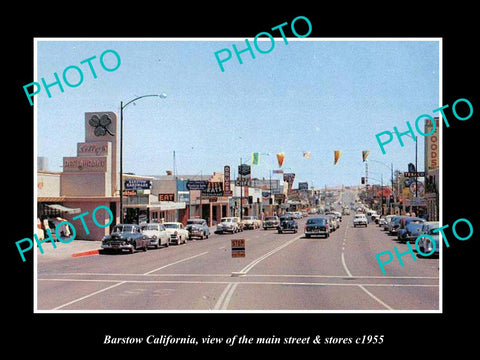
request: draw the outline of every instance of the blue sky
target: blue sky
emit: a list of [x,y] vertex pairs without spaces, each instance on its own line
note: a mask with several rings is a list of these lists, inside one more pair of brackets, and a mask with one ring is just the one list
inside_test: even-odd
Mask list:
[[[178,174],[210,174],[215,171],[222,172],[224,165],[230,165],[235,173],[241,158],[249,162],[252,151],[261,153],[259,166],[252,166],[252,176],[269,178],[270,170],[278,168],[275,153],[285,152],[284,171],[296,173],[295,186],[300,180],[320,188],[326,185],[357,185],[366,170],[361,158],[361,150],[370,150],[369,167],[370,183],[378,183],[381,176],[387,182],[390,175],[388,168],[392,162],[395,169],[406,171],[407,163],[415,161],[415,143],[405,136],[403,148],[396,140],[386,147],[387,153],[383,156],[374,135],[397,126],[401,130],[407,130],[406,120],[413,124],[420,114],[430,114],[441,105],[439,98],[439,42],[434,39],[422,41],[337,41],[330,39],[288,38],[288,45],[280,38],[276,38],[274,50],[265,55],[254,50],[256,58],[252,59],[248,51],[242,54],[243,65],[234,56],[224,64],[225,72],[221,72],[214,55],[216,51],[236,45],[240,49],[245,48],[245,39],[200,40],[158,39],[146,41],[113,39],[98,41],[90,39],[37,40],[37,81],[44,77],[47,83],[53,82],[53,72],[61,76],[66,66],[75,65],[83,69],[84,81],[76,89],[65,86],[63,94],[56,86],[51,88],[51,99],[42,91],[34,100],[37,111],[37,155],[48,157],[49,170],[61,171],[63,156],[76,156],[76,143],[84,141],[84,113],[92,111],[119,111],[120,103],[145,94],[167,93],[167,99],[145,98],[129,105],[124,111],[124,171],[142,175],[163,174],[173,168],[173,150],[176,154],[176,169]],[[121,57],[121,66],[113,72],[104,71],[97,60],[106,49],[115,50]],[[97,59],[93,61],[98,78],[93,79],[87,65],[80,62],[95,55]],[[423,170],[423,138],[419,137],[419,170]],[[333,165],[333,150],[343,150],[338,165]],[[311,151],[310,159],[303,159],[303,151]],[[267,43],[259,45],[266,49],[270,43],[267,37]]]

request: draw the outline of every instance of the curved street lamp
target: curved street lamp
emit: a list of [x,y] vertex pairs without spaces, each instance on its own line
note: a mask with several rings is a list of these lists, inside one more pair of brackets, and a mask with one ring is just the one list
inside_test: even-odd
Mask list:
[[120,223],[123,223],[124,218],[123,215],[123,109],[127,106],[133,102],[142,98],[149,97],[158,97],[164,99],[168,96],[164,93],[160,93],[162,94],[146,95],[140,96],[132,100],[131,100],[124,104],[121,100],[120,105],[120,168],[119,172],[120,178],[120,191],[119,195],[120,205]]

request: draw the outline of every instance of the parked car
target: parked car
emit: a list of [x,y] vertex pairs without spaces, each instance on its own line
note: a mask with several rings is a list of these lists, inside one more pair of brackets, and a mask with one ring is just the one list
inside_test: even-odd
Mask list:
[[434,233],[433,230],[440,228],[439,222],[429,221],[422,224],[421,234],[426,234],[433,238],[435,244],[434,245],[429,237],[421,237],[417,243],[418,247],[422,253],[427,254],[433,251],[434,247],[436,247],[432,255],[435,254],[438,256],[439,252],[439,233],[437,232]]
[[367,218],[365,214],[355,214],[353,219],[353,223],[354,227],[360,226],[364,226],[367,227],[368,222]]
[[407,217],[405,216],[395,216],[390,220],[388,231],[389,235],[395,235],[397,232],[397,230],[400,225],[400,223],[401,219]]
[[314,218],[309,218],[306,223],[304,231],[306,239],[314,235],[322,235],[326,238],[330,236],[330,229],[331,231],[330,220],[326,217],[318,217]]
[[416,217],[406,217],[401,219],[400,224],[397,230],[397,239],[401,241],[411,241],[411,240],[415,241],[420,232],[422,226],[425,221],[424,219]]
[[272,228],[276,229],[278,226],[280,222],[278,216],[266,216],[264,219],[263,224],[263,228],[264,230]]
[[184,228],[184,225],[180,222],[166,222],[162,224],[165,226],[166,230],[170,237],[170,243],[174,243],[178,245],[182,243],[186,243],[189,236],[189,235],[188,231]]
[[200,238],[201,239],[208,238],[210,234],[210,230],[208,226],[207,221],[204,219],[199,219],[193,218],[195,219],[188,219],[185,228],[188,232],[189,233],[188,238],[188,239],[192,239],[194,237]]
[[395,215],[388,215],[384,217],[384,221],[382,225],[380,226],[382,226],[384,231],[387,231],[389,229],[389,225],[393,217],[395,217]]
[[121,250],[119,251],[127,250],[131,253],[140,249],[147,251],[149,243],[147,236],[141,232],[139,225],[135,224],[118,224],[113,227],[111,234],[103,237],[101,248],[107,250]]
[[244,228],[247,229],[256,229],[261,227],[262,225],[262,223],[260,219],[257,218],[259,217],[253,216],[244,216],[243,219]]
[[277,230],[279,234],[280,234],[286,231],[291,231],[295,233],[298,231],[298,225],[293,216],[289,214],[285,214],[279,217],[279,225],[277,226]]
[[242,219],[239,218],[241,217],[235,217],[236,221],[238,225],[238,231],[243,231],[245,227],[244,223]]
[[325,217],[329,218],[332,226],[331,231],[337,231],[335,230],[339,228],[339,221],[337,219],[336,215],[333,214],[331,215],[326,214]]
[[214,232],[221,233],[227,232],[236,233],[240,231],[239,224],[237,219],[239,219],[236,217],[222,217],[221,220],[219,224],[217,224],[216,231]]
[[150,241],[148,245],[157,248],[162,245],[169,246],[170,237],[165,228],[163,224],[157,223],[147,223],[140,225],[141,232],[147,236],[147,240]]

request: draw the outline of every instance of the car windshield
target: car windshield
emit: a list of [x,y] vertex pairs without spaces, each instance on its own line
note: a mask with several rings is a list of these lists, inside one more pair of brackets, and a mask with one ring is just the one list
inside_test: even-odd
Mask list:
[[325,224],[327,220],[328,219],[320,218],[316,218],[314,219],[308,219],[306,224]]
[[112,232],[132,232],[134,227],[131,225],[115,225]]
[[255,218],[252,216],[244,216],[243,219],[246,220],[252,220]]
[[355,215],[355,218],[363,218],[366,216],[364,215]]
[[204,221],[203,220],[191,219],[192,220],[187,220],[187,224],[199,224],[199,225],[203,224]]
[[229,218],[224,218],[220,221],[223,222],[233,222],[233,219]]
[[166,223],[164,224],[165,228],[175,229],[179,228],[179,224],[170,223]]
[[266,217],[265,220],[276,220],[276,217]]
[[159,228],[158,224],[147,224],[142,226],[142,230],[158,230]]

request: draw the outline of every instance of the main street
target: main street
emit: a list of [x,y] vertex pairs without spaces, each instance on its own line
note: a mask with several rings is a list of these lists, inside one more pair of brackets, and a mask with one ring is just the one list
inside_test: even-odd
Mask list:
[[[407,251],[407,246],[396,241],[375,224],[369,224],[367,228],[353,228],[351,216],[344,216],[341,226],[327,238],[305,238],[302,233],[305,219],[299,220],[299,232],[295,234],[278,234],[273,230],[251,230],[236,234],[214,234],[205,240],[190,241],[185,245],[173,246],[131,254],[104,254],[54,259],[56,249],[50,250],[50,257],[38,256],[37,301],[38,310],[94,310],[105,311],[202,310],[297,310],[351,311],[374,310],[439,310],[439,260],[435,258],[418,258],[415,262],[409,253],[403,256],[403,268],[396,260],[385,266],[386,276],[382,274],[375,257],[377,253],[397,247],[400,253]],[[231,239],[242,238],[246,240],[246,256],[242,258],[231,258]]]

